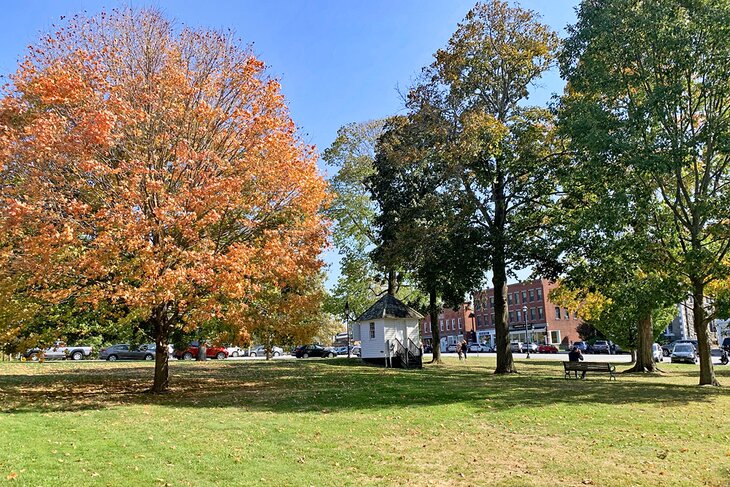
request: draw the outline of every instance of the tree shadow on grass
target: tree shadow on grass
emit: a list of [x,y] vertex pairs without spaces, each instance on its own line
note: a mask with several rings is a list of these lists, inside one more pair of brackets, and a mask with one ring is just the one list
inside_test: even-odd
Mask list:
[[[588,380],[565,380],[561,363],[536,361],[518,364],[522,373],[495,377],[492,363],[462,365],[458,363],[427,367],[421,370],[386,369],[363,365],[353,360],[330,361],[304,361],[175,363],[171,368],[171,388],[167,394],[153,395],[142,392],[151,384],[152,367],[140,364],[88,364],[78,367],[53,366],[38,370],[38,364],[16,365],[0,374],[0,409],[7,413],[96,410],[131,405],[151,405],[198,408],[239,408],[252,411],[293,412],[332,412],[348,410],[369,410],[394,407],[420,407],[461,403],[476,410],[483,409],[486,400],[493,409],[539,408],[551,405],[593,403],[618,405],[636,403],[675,405],[709,401],[719,396],[729,397],[730,391],[723,388],[704,388],[672,382],[672,375],[682,376],[684,371],[672,371],[669,378],[658,375],[620,376],[617,381],[609,381],[607,376],[590,375]],[[718,370],[720,381],[730,379],[730,375]]]

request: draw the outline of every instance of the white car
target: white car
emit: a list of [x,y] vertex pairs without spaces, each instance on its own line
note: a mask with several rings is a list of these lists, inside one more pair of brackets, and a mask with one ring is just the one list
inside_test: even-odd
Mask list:
[[[92,351],[92,347],[82,346],[67,346],[61,342],[57,342],[54,346],[48,348],[43,351],[43,356],[45,360],[57,360],[61,359],[80,360],[90,357]],[[39,361],[41,354],[41,350],[38,348],[28,350],[25,354],[26,358],[33,361]]]
[[229,357],[240,357],[245,356],[246,353],[245,350],[239,347],[234,346],[226,347],[226,349]]

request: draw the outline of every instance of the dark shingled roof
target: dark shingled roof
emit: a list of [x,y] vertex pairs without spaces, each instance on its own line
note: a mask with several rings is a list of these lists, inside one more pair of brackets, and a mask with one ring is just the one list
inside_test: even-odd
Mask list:
[[421,319],[424,317],[420,313],[404,304],[404,303],[391,295],[386,294],[375,303],[371,307],[358,317],[355,321],[366,321],[384,318],[402,318]]

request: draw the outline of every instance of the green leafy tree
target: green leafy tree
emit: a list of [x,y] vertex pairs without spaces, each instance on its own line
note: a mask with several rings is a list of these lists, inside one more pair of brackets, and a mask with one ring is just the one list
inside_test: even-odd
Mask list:
[[[584,311],[581,318],[588,319],[605,335],[625,347],[636,351],[636,363],[630,371],[653,372],[656,367],[653,360],[652,347],[656,335],[653,319],[656,314],[682,299],[682,293],[673,273],[662,262],[660,249],[664,244],[651,230],[661,222],[663,226],[671,225],[671,218],[658,219],[659,211],[655,197],[642,186],[638,172],[607,163],[603,159],[587,157],[578,149],[571,165],[566,166],[559,179],[563,191],[551,219],[551,240],[557,243],[555,253],[561,255],[561,285],[570,289],[581,298],[588,292],[598,293],[604,297],[607,311],[589,316]],[[566,138],[570,138],[573,125],[565,123],[561,125]],[[575,309],[580,300],[562,305]],[[653,211],[656,218],[648,221]],[[566,292],[561,297],[572,299]]]
[[443,305],[454,307],[461,305],[467,292],[475,288],[481,282],[482,272],[478,261],[482,259],[480,233],[463,214],[463,205],[459,203],[458,188],[445,175],[444,161],[434,146],[429,115],[416,113],[408,117],[394,117],[387,122],[385,131],[380,139],[374,166],[376,171],[368,180],[368,185],[381,210],[376,219],[380,240],[373,257],[385,267],[405,269],[420,291],[429,296],[427,310],[430,317],[433,346],[433,362],[440,362],[440,335],[438,325],[438,315]]
[[409,283],[408,276],[396,268],[379,266],[369,254],[379,244],[374,222],[381,211],[377,201],[373,199],[366,182],[374,172],[374,161],[377,143],[383,131],[384,120],[372,120],[367,122],[351,123],[340,128],[336,139],[324,153],[323,158],[329,166],[337,169],[337,173],[330,179],[330,187],[334,195],[333,200],[326,213],[334,223],[332,234],[333,241],[340,255],[340,276],[335,287],[326,301],[325,310],[336,316],[342,315],[346,302],[354,315],[358,315],[367,309],[377,297],[386,292],[394,293],[401,299],[417,307],[422,297]]
[[477,4],[458,27],[446,47],[435,54],[435,61],[424,73],[424,82],[412,90],[409,102],[414,111],[439,111],[442,129],[438,146],[444,157],[450,161],[449,173],[457,180],[466,197],[466,208],[473,210],[469,218],[482,230],[482,247],[486,249],[481,267],[483,271],[492,269],[495,294],[495,321],[497,356],[496,373],[516,372],[509,344],[507,309],[507,279],[513,272],[544,258],[544,209],[550,205],[556,188],[552,174],[557,154],[561,152],[556,141],[552,115],[547,109],[526,106],[530,88],[554,63],[558,46],[558,37],[547,25],[540,23],[538,13],[510,5],[503,1],[495,0]]
[[334,199],[326,213],[334,224],[331,236],[340,256],[340,276],[327,303],[328,310],[334,315],[342,314],[346,301],[355,314],[363,312],[382,291],[382,278],[368,254],[377,240],[373,232],[374,219],[378,211],[376,203],[372,201],[365,185],[366,178],[373,174],[373,163],[377,140],[382,132],[383,120],[373,120],[365,122],[346,124],[338,130],[337,137],[330,147],[325,150],[322,157],[329,167],[335,168],[338,172],[329,180]]
[[[730,146],[730,47],[727,39],[730,16],[730,2],[710,0],[649,0],[641,2],[630,0],[608,0],[602,2],[584,1],[579,8],[577,23],[570,28],[561,67],[569,87],[563,101],[561,123],[568,125],[572,144],[581,157],[616,166],[634,175],[646,194],[656,195],[657,204],[647,206],[650,233],[662,244],[654,248],[664,268],[670,269],[692,297],[694,325],[699,345],[701,385],[718,385],[711,360],[708,326],[714,314],[706,299],[708,286],[728,275],[726,257],[730,244],[730,187],[727,183]],[[609,187],[616,181],[604,181]],[[668,214],[672,224],[665,224]]]

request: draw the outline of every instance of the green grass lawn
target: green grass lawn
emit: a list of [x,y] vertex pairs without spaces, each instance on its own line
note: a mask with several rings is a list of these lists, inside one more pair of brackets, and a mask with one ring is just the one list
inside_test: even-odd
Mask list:
[[[651,485],[730,485],[730,389],[697,387],[697,366],[663,364],[666,375],[620,376],[616,382],[597,374],[584,381],[563,380],[562,364],[536,361],[518,363],[521,374],[505,377],[493,376],[494,359],[470,357],[467,364],[448,359],[443,366],[428,366],[422,370],[386,370],[343,360],[315,361],[237,361],[171,364],[171,393],[156,397],[142,392],[151,382],[151,363],[0,363],[0,483],[19,485],[117,486],[122,485],[531,485]],[[717,366],[720,381],[730,386],[730,367]]]

